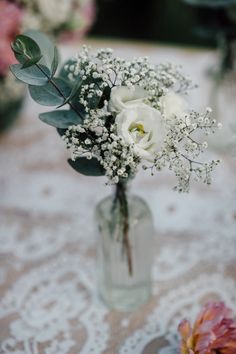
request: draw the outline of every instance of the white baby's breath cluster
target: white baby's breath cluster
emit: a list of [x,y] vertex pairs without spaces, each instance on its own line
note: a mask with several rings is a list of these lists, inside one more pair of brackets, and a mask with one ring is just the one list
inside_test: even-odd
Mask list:
[[80,89],[76,101],[83,105],[84,119],[82,123],[76,126],[71,126],[64,135],[64,140],[71,151],[73,160],[85,156],[89,159],[96,158],[100,163],[110,183],[118,183],[121,179],[128,178],[136,174],[140,165],[146,170],[150,169],[153,175],[154,169],[159,171],[166,167],[173,171],[177,178],[178,182],[175,188],[180,191],[188,191],[191,179],[201,180],[208,185],[211,181],[211,172],[220,161],[202,162],[198,160],[200,154],[207,149],[207,141],[201,140],[201,136],[210,134],[220,127],[211,116],[209,107],[203,115],[190,110],[184,96],[190,88],[194,87],[190,79],[184,76],[177,67],[170,64],[163,64],[155,65],[150,63],[147,57],[137,58],[130,61],[114,56],[111,49],[100,49],[93,56],[88,48],[84,47],[78,58],[64,67],[71,82],[80,82]]
[[[90,82],[92,77],[95,81],[92,83],[92,87],[87,89],[91,95],[95,94],[101,96],[103,87],[125,86],[131,89],[136,86],[142,87],[146,91],[148,103],[155,108],[159,108],[159,98],[168,91],[168,89],[172,87],[176,92],[185,93],[193,86],[191,79],[185,76],[180,72],[179,67],[173,65],[169,63],[156,65],[150,63],[147,57],[134,58],[133,60],[129,61],[119,57],[114,57],[112,49],[99,49],[95,55],[90,54],[90,47],[84,46],[83,50],[76,61],[71,65],[67,67],[71,80],[75,79],[80,74],[85,81],[88,77]],[[103,80],[101,85],[99,88],[97,83],[99,80]],[[86,101],[86,96],[84,98]]]
[[[153,169],[160,170],[167,167],[174,172],[178,181],[178,185],[174,188],[180,191],[189,191],[191,177],[196,181],[202,181],[207,184],[211,184],[211,173],[215,166],[219,164],[220,160],[213,160],[209,162],[202,162],[198,160],[199,155],[207,149],[208,145],[206,141],[199,141],[199,133],[203,132],[206,136],[211,133],[214,133],[216,129],[221,129],[221,124],[210,118],[211,109],[207,108],[205,114],[200,114],[194,111],[185,114],[181,117],[175,116],[175,123],[165,120],[167,133],[163,143],[162,151],[156,154],[154,165],[151,168],[153,174]],[[147,169],[151,167],[144,165],[143,168]]]
[[[109,182],[112,183],[118,183],[121,178],[127,178],[132,175],[136,174],[138,166],[140,162],[140,158],[134,153],[132,145],[126,143],[122,137],[117,136],[115,126],[113,123],[109,129],[104,124],[104,119],[106,116],[109,120],[110,115],[105,113],[94,110],[88,118],[84,121],[83,125],[72,126],[68,129],[64,138],[69,148],[71,148],[72,154],[72,159],[75,160],[79,157],[85,156],[89,159],[95,156],[98,160],[104,169]],[[103,114],[100,119],[99,114]]]

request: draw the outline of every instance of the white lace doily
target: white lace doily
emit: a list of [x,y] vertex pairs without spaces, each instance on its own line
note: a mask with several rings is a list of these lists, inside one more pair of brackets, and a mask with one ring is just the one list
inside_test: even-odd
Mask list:
[[[36,120],[37,106],[28,102],[25,111],[25,118],[20,120],[11,132],[0,138],[0,186],[1,190],[0,213],[0,354],[7,354],[156,354],[178,354],[178,343],[177,326],[184,317],[194,319],[202,304],[209,300],[222,299],[236,313],[236,208],[235,161],[226,159],[215,173],[215,181],[210,188],[194,185],[190,194],[182,195],[172,192],[173,180],[165,173],[151,177],[142,172],[133,183],[133,190],[148,201],[153,213],[156,230],[156,252],[153,270],[153,295],[149,303],[134,313],[120,313],[108,310],[97,297],[96,284],[95,244],[96,234],[93,219],[95,203],[110,192],[103,179],[86,178],[75,173],[66,163],[66,152],[55,131]],[[203,65],[206,54],[196,52],[189,60],[188,67],[193,58]],[[183,62],[189,52],[175,50],[175,58]],[[163,50],[150,50],[151,58],[163,54]]]

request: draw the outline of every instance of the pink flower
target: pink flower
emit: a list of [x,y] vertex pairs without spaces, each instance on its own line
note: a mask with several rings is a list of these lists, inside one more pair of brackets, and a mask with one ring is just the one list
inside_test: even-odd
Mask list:
[[14,57],[10,45],[15,36],[19,33],[22,16],[22,10],[15,4],[6,0],[0,0],[0,34],[1,32],[0,41],[0,75],[4,76],[7,73],[9,65],[15,62]]
[[212,302],[205,305],[203,309],[198,316],[194,324],[193,328],[188,320],[183,320],[179,325],[178,329],[182,337],[180,352],[183,354],[236,354],[236,323],[231,316],[231,310],[226,307],[223,302]]

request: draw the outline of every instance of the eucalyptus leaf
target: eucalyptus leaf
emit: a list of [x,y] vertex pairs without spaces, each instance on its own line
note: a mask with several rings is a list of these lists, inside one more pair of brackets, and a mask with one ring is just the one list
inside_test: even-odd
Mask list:
[[16,59],[22,64],[22,68],[26,68],[31,66],[34,64],[38,63],[41,58],[42,58],[42,54],[39,47],[36,42],[32,39],[24,35],[18,35],[12,44],[12,48],[14,52]]
[[70,59],[68,60],[67,60],[61,68],[58,74],[58,78],[59,77],[63,79],[67,82],[73,87],[73,83],[70,79],[69,81],[68,75],[70,71],[68,71],[67,67],[70,67],[71,65],[75,65],[76,61],[75,59]]
[[105,173],[104,169],[96,158],[88,159],[85,157],[81,157],[79,158],[78,158],[74,161],[70,159],[69,158],[68,162],[73,169],[82,174],[88,176],[103,176]]
[[55,45],[54,50],[54,57],[52,62],[51,75],[54,76],[54,74],[55,74],[58,67],[59,61],[59,53],[57,48]]
[[105,100],[108,101],[110,100],[111,88],[108,86],[107,86],[103,89],[103,93],[98,104],[98,108],[102,108],[104,106],[104,102]]
[[70,94],[67,98],[63,103],[62,105],[63,105],[73,100],[73,97],[74,99],[76,95],[79,95],[80,88],[82,84],[82,80],[79,76],[73,86]]
[[[103,94],[102,96],[97,96],[96,94],[89,98],[87,98],[88,106],[91,109],[95,109],[102,105],[102,101],[104,102]],[[102,89],[100,85],[101,85],[102,81],[99,77],[99,79],[93,79],[89,78],[83,83],[88,85],[92,83],[96,85],[99,90],[100,88],[103,92],[104,94],[104,89]]]
[[48,124],[57,128],[64,129],[65,129],[72,125],[77,125],[82,123],[82,121],[80,117],[77,113],[72,110],[54,110],[56,111],[47,112],[39,114],[39,116],[40,120]]
[[78,112],[79,112],[80,117],[84,120],[86,116],[87,113],[86,112],[84,106],[77,100],[79,99],[73,99],[72,98],[71,103],[74,109]]
[[53,77],[52,82],[45,83],[47,84],[43,86],[35,86],[31,85],[29,86],[29,90],[30,94],[33,99],[33,100],[42,105],[49,106],[57,106],[63,104],[65,100],[65,97],[67,97],[70,95],[71,89],[65,82],[64,80],[58,78],[54,78]]
[[47,36],[41,32],[34,30],[29,30],[24,33],[24,34],[32,39],[36,42],[40,49],[42,56],[40,63],[48,68],[51,74],[55,70],[55,65],[56,63],[53,64],[54,61],[57,62],[59,57],[55,60],[55,55],[58,56],[57,50],[56,52],[54,43],[50,40],[48,36]]
[[91,109],[96,109],[98,106],[101,99],[100,95],[99,97],[94,95],[93,97],[89,98],[87,98],[88,107]]
[[56,129],[58,133],[62,138],[63,134],[64,136],[65,134],[67,130],[68,129],[64,129],[58,128]]
[[14,76],[19,80],[25,83],[30,85],[41,86],[45,85],[48,82],[50,74],[49,70],[45,66],[38,64],[38,66],[34,65],[27,68],[23,68],[22,64],[15,64],[10,66],[10,69]]

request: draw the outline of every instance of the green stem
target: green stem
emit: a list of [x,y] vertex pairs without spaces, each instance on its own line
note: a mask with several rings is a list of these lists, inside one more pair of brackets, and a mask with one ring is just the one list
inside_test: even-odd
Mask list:
[[[67,98],[61,90],[52,79],[37,63],[35,64],[38,69],[46,76],[48,80],[54,87],[58,92],[64,99],[65,101]],[[71,102],[68,102],[68,103],[72,110],[73,109],[83,120],[83,116],[80,113],[80,112],[76,110],[76,109]]]
[[[54,87],[62,97],[63,97],[65,101],[67,98],[61,90],[52,79],[43,69],[38,63],[35,63],[35,66],[46,76],[48,80]],[[82,118],[83,121],[83,117],[80,113],[74,106],[71,102],[68,102],[69,106]],[[31,59],[31,57],[25,53],[25,57],[28,59]]]
[[131,248],[129,237],[129,211],[127,197],[127,184],[125,183],[119,182],[116,186],[116,191],[113,206],[113,211],[116,206],[118,202],[121,215],[122,240],[122,246],[123,250],[126,255],[127,259],[127,262],[129,274],[131,277],[133,273],[133,266]]

